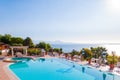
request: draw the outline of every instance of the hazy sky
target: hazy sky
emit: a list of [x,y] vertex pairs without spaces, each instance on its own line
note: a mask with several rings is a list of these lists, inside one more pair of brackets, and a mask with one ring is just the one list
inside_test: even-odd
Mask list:
[[68,42],[116,42],[120,42],[120,36],[119,38],[120,32],[120,0],[0,0],[0,34],[10,34],[13,36],[17,36],[22,37],[24,38],[28,36],[32,38],[34,40],[38,40],[53,41],[58,40]]

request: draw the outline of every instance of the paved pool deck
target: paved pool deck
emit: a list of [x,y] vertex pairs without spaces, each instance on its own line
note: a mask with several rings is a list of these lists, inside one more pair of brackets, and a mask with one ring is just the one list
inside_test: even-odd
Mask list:
[[0,61],[0,80],[19,80],[15,75],[15,74],[11,72],[13,71],[9,71],[11,70],[7,67],[11,64],[10,63],[4,62],[1,60]]
[[[19,78],[7,67],[11,64],[13,64],[8,62],[3,62],[3,60],[0,60],[0,80],[19,80]],[[43,58],[51,58],[51,57],[47,55]]]

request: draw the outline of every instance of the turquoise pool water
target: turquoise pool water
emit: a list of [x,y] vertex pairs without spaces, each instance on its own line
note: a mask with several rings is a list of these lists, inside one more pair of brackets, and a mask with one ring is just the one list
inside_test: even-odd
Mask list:
[[15,63],[10,65],[9,67],[20,79],[21,80],[120,80],[120,76],[115,75],[108,73],[102,72],[95,69],[91,68],[87,66],[80,65],[72,62],[70,62],[64,59],[52,58],[48,59],[40,58],[36,60],[35,61],[31,60],[20,62]]
[[17,60],[24,61],[28,61],[32,59],[28,57],[29,58],[25,57],[17,57],[15,58],[10,58],[13,60]]

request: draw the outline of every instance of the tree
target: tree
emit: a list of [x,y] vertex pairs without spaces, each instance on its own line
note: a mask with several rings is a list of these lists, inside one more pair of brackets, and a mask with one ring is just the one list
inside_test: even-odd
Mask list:
[[113,70],[115,66],[115,63],[116,65],[119,60],[119,56],[115,55],[114,51],[113,53],[112,51],[112,55],[108,55],[107,60],[108,65],[109,63],[110,70]]
[[74,55],[77,55],[79,53],[77,51],[73,49],[71,53],[70,51],[71,57],[72,61],[74,59]]
[[23,45],[23,39],[20,37],[12,37],[11,40],[11,45]]
[[88,60],[88,64],[91,64],[92,53],[90,49],[86,48],[84,48],[84,58]]
[[[92,58],[92,54],[91,50],[87,48],[83,48],[80,52],[84,58],[85,59],[91,59]],[[82,50],[84,50],[84,54],[82,54]]]
[[54,48],[53,51],[59,53],[60,51],[60,49],[58,48]]
[[45,50],[48,52],[51,47],[52,46],[48,43],[46,43],[45,46]]
[[0,33],[0,43],[1,41],[2,35]]
[[[93,57],[96,58],[103,57],[102,54],[104,51],[107,51],[107,49],[103,47],[94,47],[96,48],[91,47],[91,50],[93,54]],[[108,54],[107,53],[107,55],[108,55]]]
[[36,46],[38,48],[45,49],[47,51],[51,49],[51,45],[47,43],[43,42],[39,42]]
[[32,39],[30,37],[26,37],[28,38],[24,39],[23,44],[25,46],[29,46],[29,48],[34,47],[34,45]]
[[40,42],[35,46],[38,48],[45,49],[45,47],[46,43],[44,42]]
[[70,53],[72,57],[73,56],[78,54],[78,52],[77,51],[73,49]]
[[97,58],[97,48],[94,48],[92,47],[90,48],[92,53],[93,53],[92,57]]
[[59,56],[63,53],[62,48],[60,48]]
[[62,53],[62,48],[54,48],[53,51],[58,53],[59,57]]
[[38,48],[40,48],[45,50],[46,51],[46,55],[47,53],[51,48],[51,45],[48,43],[42,42],[38,42],[40,43],[35,46]]
[[118,62],[120,62],[120,55],[118,58]]
[[28,51],[29,55],[37,55],[41,56],[42,54],[41,53],[41,49],[37,48],[29,48]]
[[10,45],[11,44],[11,40],[12,36],[9,34],[5,34],[5,35],[1,37],[1,42],[3,42]]

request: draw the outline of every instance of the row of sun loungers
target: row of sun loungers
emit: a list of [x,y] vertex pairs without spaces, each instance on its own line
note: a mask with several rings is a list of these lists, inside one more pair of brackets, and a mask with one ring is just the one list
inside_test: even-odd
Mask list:
[[[89,63],[85,61],[81,61],[81,56],[79,56],[75,55],[73,60],[72,60],[70,56],[72,55],[68,55],[68,56],[66,59],[65,54],[61,54],[59,57],[57,54],[55,56],[69,60],[71,60],[78,63],[81,64],[88,65],[93,68],[95,68],[102,71],[111,72],[114,74],[116,74],[120,75],[120,62],[118,63],[117,64],[113,70],[110,70],[110,69],[109,65],[103,64],[99,64],[99,62],[94,63],[96,62],[93,60],[91,64],[87,64]],[[98,58],[97,60],[99,60]],[[83,64],[83,62],[84,62],[84,63]]]

